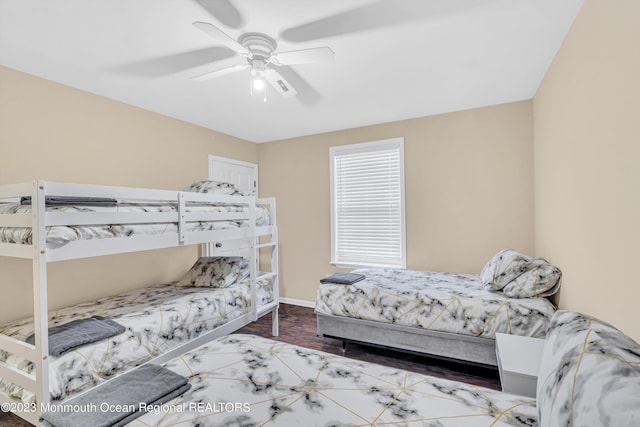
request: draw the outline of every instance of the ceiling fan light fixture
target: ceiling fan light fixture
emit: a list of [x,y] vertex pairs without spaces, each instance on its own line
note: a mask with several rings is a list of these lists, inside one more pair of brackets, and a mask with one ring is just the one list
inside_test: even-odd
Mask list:
[[266,65],[266,61],[258,58],[254,58],[248,62],[251,66],[250,77],[251,75],[250,82],[251,87],[250,92],[253,97],[254,92],[263,92],[263,101],[266,102],[266,87],[265,83]]
[[266,94],[265,73],[264,69],[257,69],[255,68],[251,70],[250,87],[250,93],[252,97],[255,93],[263,93],[263,102],[266,102],[267,99]]
[[265,85],[264,81],[262,77],[254,77],[253,80],[252,85],[253,89],[259,92],[263,90],[265,86]]
[[265,72],[263,68],[257,68],[253,67],[251,71],[251,81],[252,89],[259,92],[263,90],[265,86],[265,79],[264,81]]

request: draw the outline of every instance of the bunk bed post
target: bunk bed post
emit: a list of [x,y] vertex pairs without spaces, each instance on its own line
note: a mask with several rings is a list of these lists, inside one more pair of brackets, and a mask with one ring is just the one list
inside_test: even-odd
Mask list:
[[[272,271],[276,271],[279,272],[278,255],[278,249],[279,245],[277,240],[278,236],[277,230],[276,209],[276,202],[275,198],[269,198],[269,209],[271,216],[271,243],[274,243],[271,247],[271,265]],[[272,313],[272,336],[279,336],[279,303],[278,303]],[[273,277],[273,301],[279,301],[279,273]]]
[[35,392],[38,406],[37,410],[38,414],[44,405],[48,404],[50,399],[49,388],[48,351],[48,310],[47,287],[47,262],[45,220],[45,205],[46,183],[42,181],[33,181],[32,204],[32,210],[33,222],[32,226],[33,264],[34,325],[35,341],[35,349],[38,360],[34,360],[37,388]]
[[258,246],[256,242],[257,238],[256,229],[256,198],[253,196],[250,197],[249,212],[249,233],[250,237],[249,242],[249,256],[251,299],[251,320],[256,321],[258,317],[257,314],[257,264],[257,256]]
[[185,194],[182,192],[178,192],[178,244],[180,245],[184,244],[185,240],[186,224],[185,219],[186,207]]

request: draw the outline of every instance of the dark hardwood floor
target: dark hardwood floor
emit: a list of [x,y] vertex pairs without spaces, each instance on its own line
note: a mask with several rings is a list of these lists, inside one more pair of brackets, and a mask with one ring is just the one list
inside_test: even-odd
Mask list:
[[[255,322],[240,329],[237,333],[253,334],[268,337],[281,341],[334,354],[343,355],[347,357],[443,378],[455,380],[499,390],[500,386],[497,369],[479,367],[451,361],[438,359],[352,343],[347,346],[347,353],[343,354],[341,340],[316,336],[316,321],[313,309],[285,304],[281,304],[280,313],[280,337],[271,337],[271,315],[267,315]],[[0,412],[0,427],[27,427],[32,425],[12,414]]]
[[403,369],[423,374],[460,381],[497,390],[501,389],[497,368],[482,367],[429,357],[353,343],[348,343],[346,355],[342,352],[342,340],[316,336],[316,319],[313,308],[309,308],[285,304],[281,304],[279,317],[280,327],[280,337],[271,337],[271,316],[267,315],[258,321],[241,329],[236,333],[245,333],[269,337],[276,340],[351,358]]

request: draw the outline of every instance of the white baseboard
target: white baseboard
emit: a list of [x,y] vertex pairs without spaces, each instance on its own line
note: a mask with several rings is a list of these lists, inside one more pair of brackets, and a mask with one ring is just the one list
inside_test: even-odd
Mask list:
[[309,301],[297,299],[280,297],[279,300],[282,303],[294,305],[311,308],[315,308],[315,301]]

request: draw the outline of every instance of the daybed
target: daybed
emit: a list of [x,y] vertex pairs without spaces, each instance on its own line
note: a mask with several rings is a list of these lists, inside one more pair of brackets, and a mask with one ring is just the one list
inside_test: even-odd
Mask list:
[[318,334],[353,341],[390,347],[487,365],[496,366],[495,343],[495,332],[537,337],[543,337],[556,307],[545,297],[555,294],[560,286],[561,271],[543,260],[527,257],[511,249],[504,249],[490,260],[479,275],[411,271],[394,269],[357,269],[352,272],[363,275],[364,279],[351,284],[321,283],[318,290],[316,306]]
[[[131,422],[130,426],[254,426],[263,425],[286,426],[436,426],[440,427],[561,426],[639,426],[640,417],[640,346],[608,324],[574,312],[560,311],[553,317],[543,351],[536,399],[496,391],[346,358],[249,335],[230,335],[207,344],[165,364],[170,371],[188,379],[191,388],[183,394],[159,405],[142,405],[144,415]],[[142,407],[137,402],[134,409]]]
[[[3,326],[0,336],[0,377],[3,381],[3,388],[16,398],[0,392],[0,402],[15,403],[18,396],[25,402],[37,401],[37,411],[23,415],[33,423],[41,406],[52,399],[60,399],[150,358],[160,363],[210,340],[231,332],[269,312],[273,313],[273,334],[277,335],[278,287],[277,256],[272,254],[272,270],[263,274],[257,271],[257,251],[261,246],[276,249],[275,201],[242,194],[230,184],[207,181],[198,182],[181,191],[172,191],[35,181],[27,184],[0,185],[0,224],[0,255],[31,259],[33,264],[34,317]],[[226,272],[221,277],[206,260],[200,260],[188,274],[193,278],[204,272],[201,278],[134,291],[99,301],[49,313],[47,299],[47,266],[48,262],[201,243],[203,255],[211,255],[216,243],[224,240],[246,241],[249,248],[242,263],[239,258],[219,270]],[[127,329],[124,334],[85,347],[79,352],[57,358],[49,355],[48,326],[95,314],[117,318]],[[23,340],[32,331],[35,335],[31,345]],[[235,272],[234,280],[228,279],[229,268]],[[266,236],[267,242],[259,243],[259,236]]]

